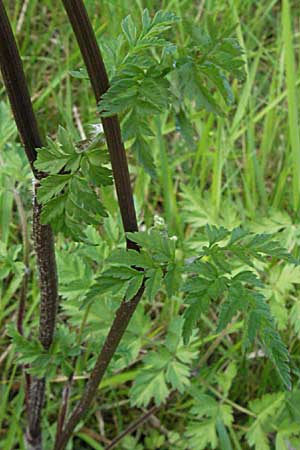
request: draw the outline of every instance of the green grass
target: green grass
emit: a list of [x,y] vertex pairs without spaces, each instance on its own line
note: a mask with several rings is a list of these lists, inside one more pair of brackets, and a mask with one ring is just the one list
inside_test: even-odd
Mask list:
[[[276,232],[280,230],[282,243],[297,253],[300,233],[299,212],[300,203],[299,46],[299,25],[300,5],[298,0],[268,0],[264,2],[253,0],[205,1],[200,11],[200,3],[187,0],[136,0],[132,2],[125,0],[88,0],[86,4],[100,43],[120,33],[120,21],[130,12],[137,19],[144,6],[152,10],[164,7],[189,20],[200,16],[200,23],[209,16],[222,21],[229,16],[236,25],[238,39],[245,49],[245,60],[248,77],[243,85],[234,84],[235,102],[225,118],[216,118],[204,112],[190,114],[196,139],[193,147],[179,139],[175,123],[162,116],[157,120],[152,152],[157,162],[158,180],[152,180],[129,156],[134,182],[134,192],[141,225],[151,226],[153,215],[157,214],[163,217],[172,233],[181,239],[180,253],[197,245],[197,230],[207,223],[222,225],[231,228],[240,224],[261,232]],[[56,0],[30,0],[20,28],[20,15],[24,0],[7,0],[3,2],[8,8],[23,58],[25,71],[42,134],[54,136],[59,123],[78,134],[74,113],[75,105],[82,125],[87,133],[87,125],[98,121],[91,89],[87,82],[70,77],[69,71],[82,67],[80,54],[60,2]],[[232,449],[251,449],[243,434],[251,428],[252,412],[250,402],[269,392],[280,391],[279,384],[270,385],[272,366],[258,358],[248,359],[242,355],[239,334],[243,324],[238,320],[224,337],[210,333],[215,329],[216,319],[213,311],[204,321],[203,331],[193,345],[200,351],[200,358],[209,354],[198,374],[196,369],[192,387],[196,390],[205,379],[205,392],[210,392],[223,404],[233,404],[235,420],[229,429]],[[143,333],[139,350],[126,369],[126,363],[114,364],[99,389],[99,403],[91,408],[86,426],[77,430],[72,449],[100,449],[105,443],[100,439],[101,419],[105,420],[105,440],[110,440],[143,413],[139,408],[130,408],[128,391],[132,380],[140,370],[141,357],[162,340],[170,316],[181,308],[180,299],[161,304],[147,306],[148,315],[143,326],[136,321]],[[9,344],[5,326],[16,320],[17,304],[23,274],[12,271],[0,284],[0,355],[0,448],[4,450],[23,449],[22,432],[25,423],[20,368],[13,365],[14,351],[5,352]],[[4,249],[23,243],[20,222],[12,190],[19,190],[28,222],[31,226],[30,175],[22,156],[18,159],[13,155],[21,155],[15,125],[8,114],[6,94],[0,82],[0,128],[0,239]],[[269,268],[270,304],[283,336],[291,351],[295,393],[299,392],[299,325],[299,288],[300,272],[293,273],[276,266]],[[184,430],[188,409],[192,402],[190,394],[176,396],[156,413],[156,420],[145,423],[132,435],[137,439],[135,444],[127,439],[117,449],[183,449],[180,437]],[[29,327],[36,325],[39,298],[32,245],[30,251],[31,277],[25,323]],[[44,420],[48,438],[54,433],[52,424],[56,414],[62,386],[53,379],[47,388],[51,401],[47,404]],[[104,225],[111,238],[121,237],[119,216],[111,192],[103,193],[112,216]],[[218,379],[228,365],[228,361],[236,362],[238,373],[228,394],[223,394]],[[154,429],[169,435],[162,447],[155,447]],[[183,22],[178,29],[178,39],[184,44],[190,39]],[[77,400],[84,381],[78,380],[72,394],[72,402]],[[72,251],[74,247],[58,237],[57,249]],[[271,416],[276,428],[282,416],[280,410]],[[79,312],[72,324],[75,328],[81,325]],[[86,361],[83,357],[78,363],[84,373]],[[173,443],[172,433],[178,432],[177,444]],[[99,414],[99,404],[103,405],[102,418]],[[22,248],[16,260],[22,261]],[[89,320],[99,320],[96,313]]]
[[300,179],[299,175],[300,165],[300,130],[298,113],[297,88],[296,89],[297,75],[293,42],[293,36],[291,26],[291,19],[290,2],[287,0],[283,0],[282,25],[282,34],[284,46],[285,60],[286,81],[288,97],[288,119],[290,144],[292,157],[291,156],[293,183],[293,207],[295,212],[298,212],[299,207],[300,185]]

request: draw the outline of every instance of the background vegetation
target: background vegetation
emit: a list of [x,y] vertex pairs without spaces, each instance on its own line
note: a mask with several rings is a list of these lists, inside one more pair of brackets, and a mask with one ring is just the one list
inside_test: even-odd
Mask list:
[[[177,41],[185,45],[190,41],[187,23],[205,25],[212,18],[221,29],[230,23],[237,24],[236,33],[243,48],[247,77],[244,83],[233,82],[235,101],[231,107],[225,106],[226,116],[218,117],[206,111],[196,112],[191,106],[186,120],[174,119],[163,113],[150,124],[154,133],[150,148],[157,167],[157,179],[152,179],[128,152],[140,227],[152,227],[154,214],[164,219],[169,231],[178,237],[178,252],[185,256],[202,244],[204,224],[223,226],[229,229],[242,225],[256,232],[278,233],[281,244],[298,256],[300,235],[299,218],[300,176],[299,73],[299,26],[300,6],[298,1],[254,0],[203,1],[177,0],[162,1],[86,0],[86,4],[109,69],[114,65],[111,41],[121,33],[121,21],[130,12],[139,24],[141,12],[146,6],[151,13],[161,8],[175,12],[183,20],[177,27]],[[266,268],[265,292],[278,327],[291,355],[293,391],[284,392],[271,364],[259,350],[244,354],[241,349],[243,323],[239,316],[224,332],[216,333],[216,315],[213,307],[201,323],[199,332],[187,347],[176,341],[176,331],[181,325],[176,318],[182,300],[171,298],[162,290],[154,302],[145,301],[140,306],[98,392],[98,399],[90,410],[87,422],[78,427],[69,449],[101,449],[137,419],[141,422],[116,445],[120,449],[254,449],[259,450],[300,448],[299,336],[300,332],[299,266],[271,262]],[[39,296],[31,238],[31,174],[21,148],[3,87],[0,84],[0,318],[1,324],[0,355],[0,449],[24,448],[22,419],[24,398],[21,372],[5,325],[15,321],[24,279],[24,266],[29,266],[25,329],[36,327]],[[60,1],[5,1],[18,41],[41,132],[54,138],[59,124],[83,139],[90,131],[88,125],[96,122],[96,110],[89,83],[69,74],[83,66],[79,51]],[[92,303],[88,313],[79,307],[94,277],[95,262],[105,258],[114,246],[123,240],[121,224],[116,201],[110,188],[104,188],[102,199],[109,212],[99,235],[92,230],[88,230],[90,240],[98,246],[70,243],[59,234],[57,247],[62,303],[62,323],[67,316],[74,334],[65,339],[68,356],[72,345],[87,330],[85,351],[78,357],[72,401],[76,401],[93,361],[95,345],[101,343],[113,316],[113,306],[103,302]],[[54,371],[47,388],[49,398],[42,423],[50,450],[55,433],[53,422],[56,416],[64,374]],[[177,386],[182,393],[173,393],[166,366],[172,363],[179,380]],[[153,398],[156,404],[149,416],[144,416],[151,407]],[[59,356],[62,362],[66,356],[63,352]],[[139,383],[146,392],[141,395]]]

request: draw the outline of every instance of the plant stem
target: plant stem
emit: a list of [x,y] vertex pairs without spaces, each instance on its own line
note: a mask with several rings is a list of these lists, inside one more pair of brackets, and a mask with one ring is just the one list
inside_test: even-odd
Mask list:
[[[63,450],[76,426],[85,414],[94,398],[98,387],[135,311],[144,291],[144,283],[132,301],[127,302],[123,300],[119,308],[90,377],[80,400],[74,409],[62,432],[57,435],[55,446],[55,450]],[[108,77],[106,71],[97,41],[83,2],[79,0],[62,0],[77,39],[91,82],[97,103],[109,87]],[[125,232],[138,230],[127,160],[124,145],[122,141],[119,122],[117,117],[101,118],[109,151],[123,225]],[[127,247],[140,250],[136,244],[127,239]]]
[[[73,384],[76,365],[78,359],[78,355],[73,358],[73,363],[74,371],[70,375],[63,389],[62,397],[62,401],[61,403],[57,421],[57,425],[56,436],[55,440],[57,440],[62,432],[66,416],[67,416],[69,399],[70,394],[71,390]],[[81,340],[83,333],[90,311],[91,305],[86,308],[80,327],[77,337],[76,341],[78,346],[80,346]]]
[[[55,330],[58,298],[57,285],[57,276],[54,243],[54,238],[50,225],[41,225],[40,221],[41,207],[38,203],[36,197],[36,192],[38,188],[38,182],[35,182],[34,187],[33,234],[40,279],[40,290],[41,294],[40,309],[39,334],[39,339],[45,350],[49,350],[52,343]],[[42,434],[40,425],[45,393],[45,378],[39,379],[33,379],[30,395],[28,425],[26,436],[27,442],[31,445],[30,450],[38,450],[42,449],[41,438],[42,440]]]
[[143,424],[158,410],[159,410],[159,406],[152,406],[145,414],[141,415],[138,419],[133,422],[124,430],[117,436],[105,447],[105,450],[111,450],[115,448],[124,437],[134,432],[139,426]]
[[34,186],[33,225],[33,232],[35,248],[40,277],[41,305],[40,312],[39,335],[39,339],[45,350],[49,350],[53,340],[55,328],[57,309],[57,277],[54,242],[54,237],[50,225],[41,225],[40,218],[42,208],[40,204],[38,204],[36,195],[38,187],[38,182],[35,182]]
[[65,447],[74,429],[81,419],[82,419],[96,395],[97,389],[114,354],[122,338],[124,333],[144,291],[144,284],[142,286],[136,295],[132,300],[127,302],[123,301],[116,313],[115,318],[99,355],[95,366],[89,378],[81,398],[77,405],[75,407],[61,434],[58,438],[55,445],[55,450],[63,450]]
[[[34,175],[38,180],[46,174],[39,173],[34,167],[34,162],[37,156],[36,149],[42,147],[42,143],[28,90],[21,60],[9,21],[2,0],[0,0],[0,66],[3,77],[18,130],[25,149],[26,154]],[[39,276],[41,297],[40,304],[40,321],[39,338],[44,348],[48,350],[52,343],[54,333],[58,296],[54,241],[53,233],[50,226],[40,224],[41,207],[37,202],[35,192],[34,197],[34,221],[33,233]],[[31,385],[28,411],[28,422],[26,434],[27,445],[30,450],[40,450],[42,446],[42,437],[40,424],[45,392],[45,378],[40,379],[34,379]],[[18,322],[18,328],[22,331],[22,324]],[[35,190],[39,184],[35,181]]]
[[42,145],[38,130],[37,123],[33,110],[30,97],[28,90],[21,60],[9,21],[2,0],[0,0],[0,65],[3,78],[7,91],[14,116],[21,139],[25,148],[26,154],[34,174],[38,175],[36,170],[33,165],[36,158],[36,148],[40,148]]
[[[101,97],[109,88],[109,81],[97,40],[82,0],[62,0],[78,42],[89,76],[97,103],[100,101]],[[124,228],[125,232],[133,232],[138,230],[132,191],[126,155],[124,145],[122,141],[121,132],[118,118],[116,116],[108,118],[101,118],[109,152],[116,189]],[[137,249],[136,243],[128,242],[129,247]]]

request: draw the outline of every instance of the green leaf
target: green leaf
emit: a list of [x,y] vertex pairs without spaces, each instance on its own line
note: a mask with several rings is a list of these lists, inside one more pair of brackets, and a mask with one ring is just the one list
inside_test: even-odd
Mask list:
[[128,15],[122,22],[121,27],[122,25],[122,29],[130,45],[130,46],[134,46],[136,41],[137,34],[137,30],[132,18],[131,15]]
[[237,366],[235,362],[231,361],[225,371],[222,372],[218,374],[217,378],[219,387],[221,388],[225,396],[228,396],[228,394],[232,385],[233,381],[237,374]]
[[[88,242],[85,233],[85,228],[89,225],[98,226],[102,217],[106,217],[107,213],[96,192],[95,188],[112,184],[112,172],[107,166],[109,159],[107,149],[99,148],[101,139],[98,134],[84,143],[74,143],[70,133],[65,129],[59,126],[56,143],[48,138],[48,150],[42,149],[38,150],[37,167],[50,173],[47,177],[42,179],[37,194],[38,202],[43,204],[42,217],[42,224],[50,223],[55,232],[61,231],[66,235],[71,237],[76,241]],[[68,173],[60,173],[62,170]]]
[[195,418],[188,426],[185,435],[188,441],[189,448],[193,449],[206,450],[209,444],[212,449],[217,448],[218,442],[217,430],[221,421],[224,428],[222,431],[224,431],[225,426],[230,426],[233,420],[232,409],[229,405],[218,404],[214,398],[208,395],[200,394],[195,400],[195,404],[190,411]]
[[206,75],[207,77],[214,85],[218,90],[224,99],[227,105],[231,105],[233,103],[234,99],[233,93],[230,85],[227,79],[222,71],[219,67],[210,62],[207,62],[202,65],[200,69],[202,73]]
[[163,278],[163,273],[161,269],[159,268],[155,268],[157,269],[151,269],[147,270],[146,280],[145,287],[145,293],[149,300],[149,301],[153,301],[154,300],[157,293],[161,287]]
[[141,274],[134,276],[136,277],[131,278],[128,284],[126,295],[125,299],[128,301],[132,299],[137,294],[141,287],[143,283],[144,279],[144,275],[143,273],[139,273]]
[[255,235],[251,241],[247,244],[247,248],[248,248],[253,252],[257,254],[262,254],[267,255],[281,259],[296,265],[300,263],[296,259],[275,240],[273,235],[263,234]]
[[151,399],[153,398],[156,405],[159,405],[164,402],[167,398],[169,394],[169,390],[166,383],[164,375],[162,371],[157,372],[153,371],[150,372],[142,373],[137,376],[136,381],[131,390],[131,400],[132,404],[139,407],[146,406],[150,403]]
[[273,394],[268,394],[264,396],[260,399],[250,402],[249,408],[256,414],[257,418],[253,422],[246,435],[247,436],[247,440],[250,446],[254,446],[256,450],[270,450],[270,445],[268,434],[268,426],[270,421],[274,420],[275,415],[284,402],[284,393],[277,393]]
[[205,314],[207,312],[209,305],[209,297],[205,294],[201,299],[195,298],[192,304],[185,310],[184,315],[183,338],[185,345],[189,342],[192,332],[199,320],[201,316],[201,314]]
[[64,216],[67,197],[67,194],[63,195],[59,195],[58,197],[53,198],[46,203],[42,209],[41,216],[40,215],[41,222],[42,224],[46,224],[51,223],[56,229],[56,224],[61,222],[61,217]]
[[40,186],[37,191],[37,196],[38,202],[43,204],[47,202],[54,197],[61,193],[66,186],[70,180],[72,176],[68,174],[64,175],[51,175],[45,178],[40,181]]
[[104,186],[111,185],[113,181],[112,180],[112,174],[111,170],[106,167],[95,165],[91,163],[91,159],[89,153],[82,158],[80,167],[86,179],[90,182],[95,186]]
[[229,436],[225,426],[220,416],[217,417],[216,426],[217,432],[219,440],[220,450],[233,450]]
[[145,138],[141,136],[138,136],[134,142],[132,146],[132,149],[136,157],[139,164],[141,164],[145,171],[147,173],[153,178],[157,177],[156,171],[156,167],[153,158],[151,154],[151,147]]
[[192,422],[189,424],[185,433],[185,436],[189,444],[189,448],[192,450],[205,450],[208,448],[208,444],[212,449],[216,449],[217,445],[217,438],[215,426],[214,422],[211,420],[207,420],[200,422]]
[[215,301],[220,298],[225,297],[221,304],[217,332],[223,330],[231,321],[238,311],[243,312],[245,320],[243,330],[243,345],[244,349],[254,344],[256,338],[258,338],[266,354],[273,363],[285,388],[290,389],[291,385],[289,363],[289,357],[287,349],[276,329],[270,309],[261,290],[264,286],[253,270],[242,270],[236,274],[236,260],[242,261],[243,264],[254,266],[253,258],[265,262],[268,256],[283,259],[287,261],[291,261],[291,255],[276,242],[271,235],[253,235],[253,233],[245,233],[239,228],[230,233],[224,228],[218,228],[214,226],[206,226],[206,235],[209,243],[209,247],[203,245],[201,254],[202,260],[197,259],[190,264],[186,265],[185,269],[189,275],[183,287],[186,301],[189,305],[184,314],[185,319],[184,332],[184,341],[187,342],[192,331],[200,317],[202,310],[200,299],[205,298],[209,301]]
[[157,11],[152,21],[150,28],[150,30],[152,34],[157,33],[155,34],[160,33],[165,30],[169,28],[173,24],[181,20],[180,19],[180,18],[173,13],[168,11],[158,10],[160,11]]
[[133,278],[137,277],[141,275],[141,272],[131,267],[112,267],[102,273],[102,276],[107,277],[111,277],[116,279],[129,280]]
[[226,328],[226,327],[237,313],[240,309],[242,311],[247,308],[246,291],[244,291],[241,283],[232,283],[229,289],[227,296],[222,304],[219,316],[219,320],[217,330],[219,332]]
[[74,171],[78,168],[80,160],[80,155],[76,152],[76,148],[68,131],[60,126],[57,135],[57,141],[53,141],[51,138],[47,137],[47,147],[45,148],[37,149],[37,159],[34,165],[39,170],[48,173],[52,175],[60,173],[63,169],[66,171]]
[[70,74],[73,78],[82,79],[88,80],[89,78],[87,71],[85,68],[80,68],[79,70],[69,71]]
[[135,79],[129,78],[124,78],[113,83],[106,93],[103,95],[99,104],[99,111],[103,117],[109,117],[119,113],[126,110],[131,106],[135,106],[135,104],[138,92],[138,85]]
[[209,244],[211,246],[216,243],[221,241],[228,237],[229,233],[229,231],[223,227],[221,227],[217,228],[216,226],[212,225],[206,225],[205,230],[207,238],[208,238]]
[[177,360],[173,360],[168,364],[166,374],[166,380],[171,384],[173,389],[177,389],[182,394],[190,384],[189,375],[190,377],[190,370],[187,365],[182,363]]
[[153,261],[146,251],[142,251],[138,252],[134,250],[130,249],[129,250],[123,249],[117,249],[107,258],[107,262],[113,264],[140,267],[145,269],[153,267]]
[[166,287],[168,297],[171,298],[178,290],[180,286],[181,282],[181,278],[182,274],[180,269],[176,263],[169,263],[167,267],[167,273],[165,276],[164,280]]
[[169,263],[174,260],[175,256],[176,242],[170,238],[163,232],[154,229],[147,231],[143,232],[126,233],[127,237],[132,241],[137,243],[140,247],[144,249],[152,256],[155,261],[162,263]]
[[[130,393],[131,395],[131,400],[133,404],[147,406],[153,397],[158,405],[162,403],[166,398],[171,388],[176,389],[182,393],[190,386],[190,376],[191,366],[193,361],[197,355],[196,351],[189,348],[183,347],[181,338],[182,318],[177,318],[172,320],[168,328],[166,339],[166,343],[161,345],[153,351],[147,354],[143,361],[143,366],[135,381]],[[155,389],[155,382],[162,382],[162,390]],[[150,384],[148,391],[148,383]]]

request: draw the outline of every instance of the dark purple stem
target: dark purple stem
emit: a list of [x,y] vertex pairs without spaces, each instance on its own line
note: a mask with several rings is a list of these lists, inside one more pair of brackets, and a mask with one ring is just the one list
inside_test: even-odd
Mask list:
[[[29,162],[36,179],[46,176],[35,169],[34,164],[37,154],[36,149],[41,148],[42,144],[25,77],[22,63],[14,36],[2,0],[0,0],[0,67],[18,130]],[[40,219],[41,208],[36,199],[36,195],[34,193],[34,226],[33,235],[37,259],[37,264],[39,275],[41,296],[40,307],[40,323],[39,338],[45,350],[49,349],[53,339],[55,324],[58,295],[55,257],[54,238],[50,226],[41,224]],[[41,418],[45,392],[45,378],[32,380],[29,397],[28,418],[26,437],[28,449],[37,450],[42,449]],[[22,332],[23,327],[24,305],[22,305],[19,317],[18,328]]]

